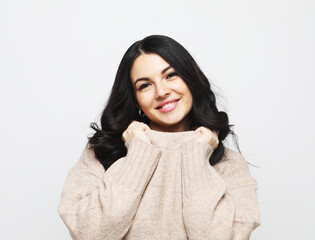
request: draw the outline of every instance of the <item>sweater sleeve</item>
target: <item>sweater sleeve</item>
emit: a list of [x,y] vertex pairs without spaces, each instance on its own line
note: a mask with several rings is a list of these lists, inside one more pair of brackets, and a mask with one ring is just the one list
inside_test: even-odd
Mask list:
[[129,229],[132,223],[132,220],[136,212],[145,188],[154,172],[161,154],[159,149],[138,139],[132,139],[127,142],[126,146],[128,150],[126,156],[118,160],[105,172],[104,168],[95,157],[93,150],[86,147],[81,156],[79,161],[72,167],[68,174],[62,193],[61,200],[59,204],[59,213],[62,219],[68,228],[72,238],[78,240],[93,240],[106,239],[115,240],[122,239]]
[[256,181],[250,175],[246,161],[241,155],[234,151],[230,150],[227,158],[218,163],[215,168],[210,165],[208,160],[213,151],[210,145],[196,142],[187,142],[182,144],[181,148],[182,152],[182,182],[183,204],[183,217],[187,234],[190,239],[233,240],[244,240],[249,239],[251,233],[260,223],[258,204],[256,191],[257,187]]

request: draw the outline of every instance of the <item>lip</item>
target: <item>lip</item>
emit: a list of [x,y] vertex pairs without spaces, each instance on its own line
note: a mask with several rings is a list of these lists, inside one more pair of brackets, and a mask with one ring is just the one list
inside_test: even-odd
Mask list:
[[176,99],[170,99],[159,104],[159,105],[155,108],[159,110],[160,108],[167,104],[172,102],[176,102],[180,100],[180,98]]
[[172,99],[174,100],[170,100],[163,102],[165,104],[161,104],[159,105],[163,106],[168,103],[174,103],[172,104],[171,105],[164,108],[157,108],[157,110],[163,113],[167,113],[172,111],[176,108],[178,103],[180,99]]

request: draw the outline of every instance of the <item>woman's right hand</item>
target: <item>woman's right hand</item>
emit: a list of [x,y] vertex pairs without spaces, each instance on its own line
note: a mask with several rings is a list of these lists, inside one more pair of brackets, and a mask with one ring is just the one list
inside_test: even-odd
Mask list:
[[140,139],[146,142],[151,143],[149,138],[146,132],[145,131],[149,129],[151,129],[145,123],[136,121],[133,121],[123,133],[122,136],[123,141],[126,142],[131,139],[135,138]]

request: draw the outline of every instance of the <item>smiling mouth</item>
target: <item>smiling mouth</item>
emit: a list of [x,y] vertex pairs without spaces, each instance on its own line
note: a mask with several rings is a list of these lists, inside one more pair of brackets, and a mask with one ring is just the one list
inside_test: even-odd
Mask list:
[[179,101],[181,99],[178,99],[174,101],[166,104],[160,107],[157,107],[157,109],[161,109],[166,108],[174,104],[174,103]]

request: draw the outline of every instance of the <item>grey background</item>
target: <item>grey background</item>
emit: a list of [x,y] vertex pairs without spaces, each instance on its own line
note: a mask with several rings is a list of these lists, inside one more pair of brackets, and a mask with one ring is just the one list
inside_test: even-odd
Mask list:
[[310,0],[218,1],[125,1],[15,0],[7,1],[1,0],[0,5],[0,107],[1,111],[0,138],[1,150],[0,173],[0,225],[2,239],[70,239],[69,233],[56,212],[67,171],[78,159],[91,131],[88,124],[98,120],[107,98],[119,63],[123,54],[132,43],[150,34],[163,34],[174,38],[187,48],[224,97],[219,99],[221,108],[227,111],[238,135],[242,153],[249,162],[260,167],[250,167],[251,173],[258,180],[262,225],[251,234],[253,240],[278,239],[315,239],[314,228],[315,201],[314,180],[314,106],[315,2]]

